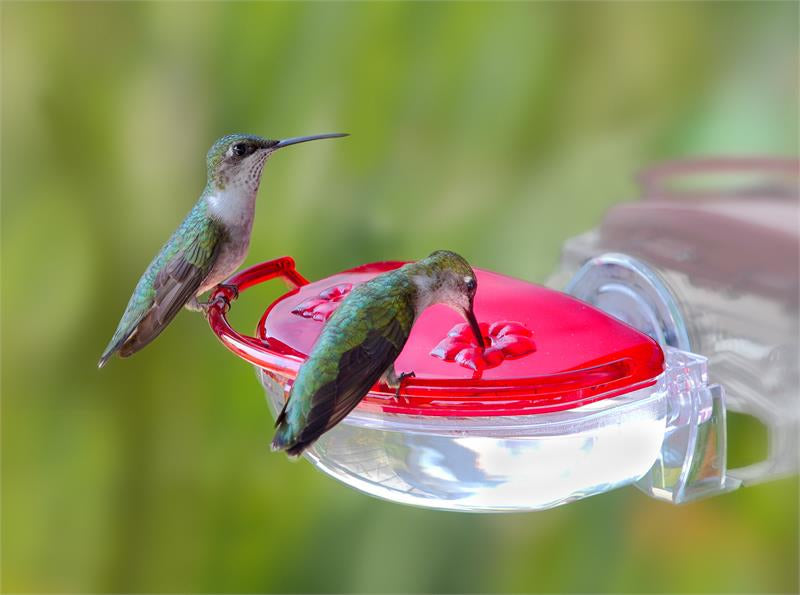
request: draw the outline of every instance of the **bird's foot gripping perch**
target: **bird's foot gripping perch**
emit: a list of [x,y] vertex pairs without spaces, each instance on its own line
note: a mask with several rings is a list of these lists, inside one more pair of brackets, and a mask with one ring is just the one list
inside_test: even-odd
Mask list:
[[408,372],[404,372],[399,375],[398,380],[398,385],[395,392],[395,399],[402,400],[406,401],[408,400],[404,397],[401,399],[400,395],[400,391],[402,387],[403,381],[407,378],[414,378],[416,374],[412,371]]
[[214,292],[215,294],[222,293],[222,295],[216,297],[223,297],[229,303],[238,299],[239,295],[239,290],[238,286],[229,284],[219,284],[216,288]]
[[212,291],[211,295],[207,301],[201,303],[195,295],[187,302],[185,306],[188,310],[195,311],[200,311],[207,314],[209,309],[213,306],[218,305],[227,310],[231,302],[237,299],[239,295],[239,290],[236,285],[220,284]]
[[382,378],[383,382],[390,388],[395,390],[394,399],[401,400],[400,392],[402,387],[403,381],[407,378],[414,378],[415,374],[413,371],[409,372],[404,372],[398,375],[394,368],[394,364],[387,369]]

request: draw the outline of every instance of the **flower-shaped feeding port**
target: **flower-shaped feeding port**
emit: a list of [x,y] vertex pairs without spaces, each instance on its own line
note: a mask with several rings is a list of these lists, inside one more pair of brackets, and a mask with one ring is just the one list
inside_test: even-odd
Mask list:
[[352,283],[342,283],[327,288],[320,293],[318,297],[307,299],[296,306],[292,311],[293,314],[318,321],[324,322],[328,320],[345,296],[352,290]]
[[520,323],[512,321],[500,321],[490,324],[480,322],[479,326],[487,346],[483,350],[478,344],[468,323],[461,323],[454,326],[445,338],[431,351],[431,355],[449,362],[457,362],[460,366],[477,371],[497,367],[506,359],[517,358],[533,353],[536,348],[530,330]]

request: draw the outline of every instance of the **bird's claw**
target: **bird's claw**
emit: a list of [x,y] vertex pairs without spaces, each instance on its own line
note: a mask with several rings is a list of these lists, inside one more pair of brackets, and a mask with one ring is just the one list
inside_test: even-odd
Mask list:
[[227,312],[230,306],[230,301],[227,296],[223,294],[213,296],[215,297],[209,299],[205,302],[197,302],[200,308],[207,316],[211,307],[218,307]]
[[197,302],[197,306],[207,315],[209,311],[212,307],[217,306],[227,312],[230,306],[231,302],[237,299],[239,295],[239,290],[236,285],[224,284],[219,284],[212,293],[212,297],[205,302]]
[[414,378],[416,374],[413,371],[409,372],[404,372],[398,375],[397,380],[397,386],[395,390],[395,400],[401,400],[406,401],[405,397],[401,398],[400,393],[401,389],[403,385],[403,381],[407,378]]
[[226,299],[229,303],[239,298],[239,291],[238,286],[231,284],[219,284],[217,287],[217,291],[222,290],[226,295]]

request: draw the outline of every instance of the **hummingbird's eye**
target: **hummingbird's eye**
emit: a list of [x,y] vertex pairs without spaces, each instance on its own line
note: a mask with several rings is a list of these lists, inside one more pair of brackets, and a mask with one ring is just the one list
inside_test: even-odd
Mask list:
[[252,147],[245,143],[236,143],[231,147],[231,151],[232,155],[239,157],[244,156],[252,152]]
[[476,290],[477,284],[476,279],[472,277],[469,277],[465,278],[465,283],[466,287],[469,292],[472,292]]

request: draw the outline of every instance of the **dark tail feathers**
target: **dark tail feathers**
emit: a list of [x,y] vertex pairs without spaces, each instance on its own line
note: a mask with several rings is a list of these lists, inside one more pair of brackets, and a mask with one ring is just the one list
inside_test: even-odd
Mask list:
[[276,432],[272,441],[271,446],[273,451],[284,450],[291,457],[299,457],[315,440],[304,440],[299,436],[295,436],[291,428],[286,419],[286,412],[288,403],[288,399],[278,416],[276,420]]
[[[113,355],[119,351],[130,338],[135,330],[120,338],[115,341],[112,338],[112,341],[106,348],[98,362],[98,368],[103,368]],[[121,354],[122,357],[125,357],[129,354]]]
[[284,450],[290,457],[299,457],[303,452],[307,448],[311,445],[311,442],[299,442],[293,441],[288,425],[283,424],[278,428],[271,444],[272,451]]

